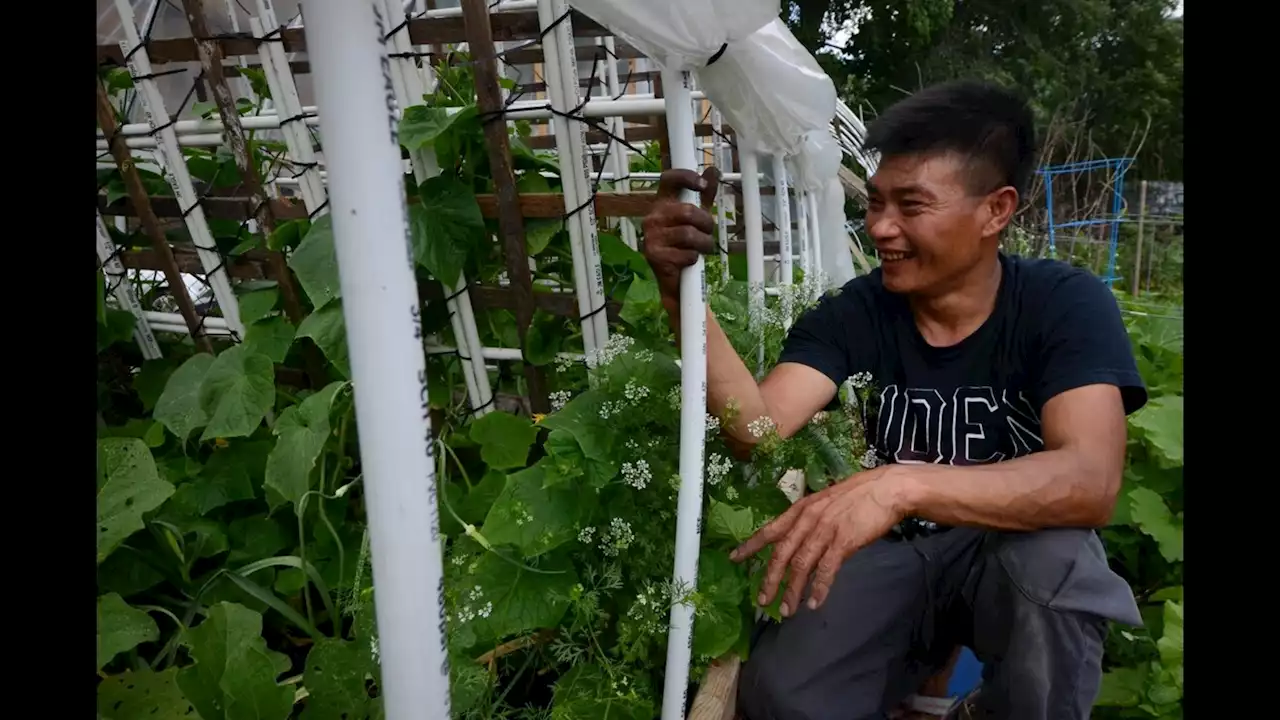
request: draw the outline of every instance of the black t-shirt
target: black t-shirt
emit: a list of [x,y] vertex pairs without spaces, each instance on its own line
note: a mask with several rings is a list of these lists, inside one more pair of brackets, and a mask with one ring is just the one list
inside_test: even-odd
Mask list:
[[840,385],[856,373],[869,373],[875,391],[863,409],[863,420],[878,463],[928,463],[966,465],[1000,462],[1044,449],[1039,414],[1046,400],[1072,388],[1101,383],[1120,387],[1126,414],[1141,408],[1147,397],[1115,299],[1106,285],[1090,273],[1056,261],[1001,255],[1002,279],[993,313],[973,334],[951,347],[931,347],[919,333],[905,298],[884,289],[880,269],[854,279],[798,319],[787,339],[779,361],[812,366]]

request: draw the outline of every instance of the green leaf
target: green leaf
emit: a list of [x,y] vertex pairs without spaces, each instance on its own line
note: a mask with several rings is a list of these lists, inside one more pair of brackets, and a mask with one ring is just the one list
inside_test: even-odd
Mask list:
[[1183,465],[1183,398],[1179,395],[1168,395],[1155,398],[1130,418],[1130,424],[1139,431],[1148,444],[1155,452],[1164,467],[1174,467]]
[[535,366],[545,366],[554,361],[556,356],[560,351],[564,333],[563,320],[539,308],[535,310],[531,325],[526,337],[524,356],[526,361]]
[[559,219],[530,219],[525,222],[525,235],[528,255],[532,257],[542,253],[551,241],[564,227],[564,222]]
[[275,229],[267,239],[267,249],[274,251],[283,251],[297,247],[311,226],[311,221],[306,218],[298,218],[278,224]]
[[462,663],[450,662],[450,675],[451,711],[454,717],[462,717],[469,710],[477,706],[491,689],[493,684],[486,669],[473,662]]
[[97,324],[97,350],[100,352],[114,343],[126,342],[132,339],[134,328],[136,324],[136,317],[127,311],[113,308],[106,308],[106,322]]
[[138,373],[133,377],[132,385],[142,404],[144,411],[151,412],[155,407],[170,377],[178,366],[177,362],[170,358],[158,358],[144,361]]
[[724,552],[704,551],[699,557],[697,593],[709,602],[695,618],[692,651],[698,656],[720,657],[736,645],[743,632],[749,627],[741,607],[749,585],[745,569],[731,561]]
[[274,363],[282,363],[286,356],[295,336],[295,327],[285,318],[278,315],[253,322],[247,328],[243,344],[249,348],[251,352],[258,353],[266,356]]
[[191,357],[172,373],[155,406],[154,419],[161,423],[173,433],[183,443],[193,431],[208,423],[208,416],[200,404],[200,389],[215,360],[213,355],[201,353]]
[[419,188],[420,206],[410,206],[410,226],[416,261],[448,288],[455,287],[462,272],[465,261],[471,251],[486,241],[488,234],[474,191],[466,184],[451,176],[441,175],[426,180]]
[[239,446],[232,446],[226,449],[217,449],[194,479],[179,485],[168,507],[178,513],[192,517],[202,517],[213,510],[232,502],[254,499],[255,495],[250,468],[245,465],[249,460]]
[[330,363],[345,377],[350,378],[351,374],[341,300],[330,304],[312,313],[301,322],[296,334],[298,338],[309,337],[321,350]]
[[474,633],[478,643],[496,642],[513,635],[558,626],[568,608],[570,593],[578,580],[570,564],[562,562],[545,562],[538,568],[544,572],[535,572],[516,566],[489,551],[481,556],[471,577],[463,581],[463,587],[480,586],[476,598],[463,600],[472,611],[489,610],[487,617],[478,613],[465,623]]
[[529,419],[501,411],[493,411],[474,421],[470,426],[469,437],[481,445],[481,459],[492,469],[501,470],[525,467],[528,452],[537,437],[538,429]]
[[1145,667],[1141,668],[1121,667],[1104,674],[1102,678],[1099,694],[1094,703],[1096,707],[1135,707],[1140,704],[1145,693],[1146,675]]
[[340,297],[341,292],[338,273],[331,214],[325,214],[314,221],[303,240],[290,256],[288,263],[316,310],[321,309],[331,301]]
[[559,678],[555,686],[552,705],[552,717],[559,720],[651,720],[658,715],[650,700],[639,696],[634,689],[626,690],[624,686],[617,685],[595,664],[577,664]]
[[329,419],[335,395],[349,385],[344,381],[338,381],[309,396],[298,405],[287,408],[279,417],[273,431],[278,440],[267,461],[265,485],[275,490],[285,499],[294,504],[296,511],[301,512],[300,501],[311,488],[312,472],[331,432]]
[[596,494],[562,486],[545,488],[543,468],[540,464],[507,476],[503,491],[493,503],[484,521],[483,532],[487,539],[496,545],[512,545],[518,548],[524,557],[536,557],[561,545],[574,537],[585,510],[595,502]]
[[110,593],[99,597],[97,601],[98,632],[97,639],[97,670],[107,665],[117,654],[131,650],[143,642],[155,642],[159,637],[159,628],[151,617],[145,612],[129,606],[118,593]]
[[707,534],[709,538],[717,538],[729,540],[738,543],[745,542],[755,531],[755,521],[752,509],[748,507],[737,507],[712,499],[707,517]]
[[236,518],[229,524],[228,533],[231,550],[227,562],[232,565],[255,561],[274,556],[290,546],[294,541],[289,529],[279,519],[260,516]]
[[546,417],[540,424],[553,432],[562,431],[571,436],[577,443],[585,461],[580,466],[593,487],[602,487],[616,477],[621,464],[614,455],[615,431],[600,416],[601,406],[608,398],[594,390],[589,390],[574,398],[559,411]]
[[198,626],[186,632],[185,642],[195,663],[178,671],[177,684],[205,720],[286,720],[290,715],[295,694],[291,687],[277,684],[275,678],[290,665],[287,657],[268,649],[261,635],[262,616],[240,605],[222,602],[211,607],[207,618]]
[[360,643],[324,638],[316,643],[307,656],[303,682],[308,692],[305,708],[301,716],[302,720],[364,720],[374,718],[380,702],[370,697],[366,684],[366,677],[377,677],[377,668],[371,654]]
[[601,262],[616,268],[626,268],[637,274],[652,279],[652,271],[644,257],[640,252],[629,247],[616,234],[603,232],[598,235]]
[[243,344],[226,349],[216,357],[200,387],[200,406],[210,418],[200,439],[207,441],[215,439],[248,436],[258,428],[275,401],[274,365],[270,358]]
[[150,451],[142,441],[134,438],[107,438],[97,441],[100,461],[97,501],[97,562],[100,563],[130,535],[144,527],[142,515],[159,507],[175,492],[173,486],[160,478]]
[[247,325],[254,323],[266,317],[274,310],[279,298],[279,288],[272,287],[243,294],[238,297],[241,321]]
[[1162,637],[1156,642],[1162,665],[1167,668],[1183,665],[1184,659],[1184,638],[1183,607],[1180,602],[1168,601],[1164,605]]
[[1127,495],[1131,506],[1130,512],[1132,519],[1142,532],[1153,538],[1158,544],[1162,557],[1171,562],[1181,562],[1183,558],[1183,531],[1181,522],[1175,519],[1162,498],[1150,489],[1144,488],[1136,488]]
[[410,151],[432,146],[438,138],[459,120],[464,120],[476,114],[475,106],[469,106],[457,112],[450,112],[440,107],[428,107],[424,105],[414,105],[404,109],[399,126],[399,136],[400,144]]
[[99,683],[97,691],[97,711],[102,720],[158,720],[162,718],[180,718],[184,720],[203,720],[183,694],[176,683],[178,668],[172,667],[158,673],[150,670],[130,671],[104,679]]
[[[507,475],[503,472],[491,469],[474,485],[461,502],[456,504],[455,508],[461,518],[468,523],[476,525],[483,525],[484,520],[493,504],[506,487],[507,481]],[[450,499],[454,497],[451,490]]]

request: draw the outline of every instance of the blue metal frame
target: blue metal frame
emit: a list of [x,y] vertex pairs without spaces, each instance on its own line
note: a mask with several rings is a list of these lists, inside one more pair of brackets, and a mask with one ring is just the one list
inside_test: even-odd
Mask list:
[[[1101,159],[1043,167],[1035,172],[1045,178],[1045,189],[1048,223],[1049,255],[1056,258],[1056,230],[1063,228],[1102,225],[1110,225],[1109,259],[1106,274],[1102,279],[1109,285],[1121,279],[1116,273],[1119,229],[1120,223],[1127,221],[1121,216],[1125,174],[1135,161],[1133,157]],[[1054,215],[1052,179],[1056,176],[1066,174],[1076,174],[1106,169],[1113,174],[1113,193],[1110,217],[1077,220],[1055,224]]]

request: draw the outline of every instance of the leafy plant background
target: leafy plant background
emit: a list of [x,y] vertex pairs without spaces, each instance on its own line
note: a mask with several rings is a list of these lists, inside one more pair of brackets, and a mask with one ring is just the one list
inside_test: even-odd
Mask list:
[[[284,223],[268,238],[231,221],[210,221],[220,249],[230,255],[261,247],[286,250],[310,311],[296,328],[281,313],[279,291],[271,281],[237,286],[246,339],[210,355],[196,352],[189,340],[163,339],[164,359],[143,362],[131,337],[133,316],[113,306],[98,275],[98,712],[105,720],[150,717],[355,719],[380,717],[377,638],[352,393],[331,224],[325,218]],[[531,328],[527,362],[550,367],[555,412],[530,419],[496,411],[474,421],[466,410],[457,356],[428,355],[428,374],[438,463],[454,715],[461,718],[653,718],[659,705],[668,611],[675,598],[696,606],[693,683],[718,655],[746,652],[758,575],[727,560],[727,551],[789,504],[777,483],[785,470],[799,469],[811,490],[847,476],[865,460],[858,408],[872,388],[846,385],[840,406],[785,443],[769,432],[750,461],[735,460],[709,417],[703,543],[697,591],[671,586],[679,425],[678,357],[649,267],[610,230],[600,232],[607,295],[624,305],[609,348],[586,363],[565,361],[559,353],[583,351],[578,324],[539,311]],[[1148,627],[1112,633],[1098,717],[1181,717],[1182,657],[1181,328],[1136,319],[1129,328],[1153,401],[1133,417],[1125,494],[1105,535],[1114,566],[1136,587]],[[432,147],[444,172],[419,187],[407,176],[411,233],[420,284],[498,281],[504,266],[475,194],[493,191],[475,108],[448,116],[440,106],[471,106],[470,78],[458,67],[442,66],[439,91],[405,112],[400,135],[407,150]],[[738,352],[749,359],[763,342],[767,367],[775,361],[785,332],[778,297],[759,318],[749,316],[744,264],[731,261],[729,282],[712,260],[710,303]],[[527,241],[542,280],[572,277],[568,237],[561,220],[529,222]],[[555,159],[527,147],[528,125],[516,124],[510,134],[521,191],[556,192]],[[233,187],[240,182],[233,160],[224,150],[185,149],[191,174],[207,185]],[[300,348],[309,341],[323,351],[329,376],[319,389],[297,389],[276,381],[277,366],[301,367]],[[476,311],[484,345],[518,347],[515,319],[508,311]],[[453,341],[443,302],[422,307],[423,332]],[[518,362],[492,374],[495,390],[524,394]],[[250,146],[262,169],[271,168],[284,149],[256,139]],[[118,173],[103,170],[99,181],[112,201],[126,196]],[[165,310],[171,300],[152,287],[138,286],[146,306]],[[150,194],[172,194],[162,177],[143,174]],[[128,90],[128,78],[110,72],[111,88]],[[639,157],[634,167],[654,170],[657,158]],[[802,311],[803,289],[791,298]]]

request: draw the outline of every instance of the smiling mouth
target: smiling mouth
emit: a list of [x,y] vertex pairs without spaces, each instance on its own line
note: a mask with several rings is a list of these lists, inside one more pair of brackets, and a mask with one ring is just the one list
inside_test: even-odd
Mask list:
[[897,262],[913,258],[916,254],[911,251],[878,251],[878,256],[882,263],[890,263]]

